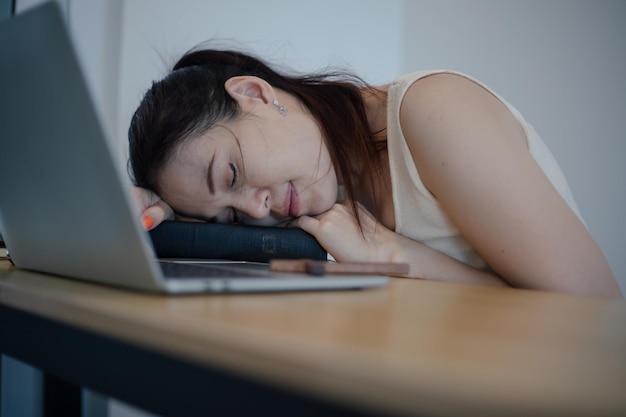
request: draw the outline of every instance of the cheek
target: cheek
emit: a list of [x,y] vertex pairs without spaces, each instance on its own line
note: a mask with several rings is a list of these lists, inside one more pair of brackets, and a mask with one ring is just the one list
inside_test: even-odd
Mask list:
[[334,172],[330,172],[324,181],[319,182],[320,186],[317,191],[312,197],[311,206],[311,212],[316,215],[328,211],[337,201],[338,186]]

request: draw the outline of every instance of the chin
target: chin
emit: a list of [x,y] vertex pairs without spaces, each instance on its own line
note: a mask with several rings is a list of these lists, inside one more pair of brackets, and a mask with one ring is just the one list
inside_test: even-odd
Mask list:
[[312,210],[316,213],[311,215],[317,215],[322,214],[326,212],[332,208],[337,201],[336,196],[335,194],[332,199],[331,197],[327,198],[324,200],[320,199],[315,205]]

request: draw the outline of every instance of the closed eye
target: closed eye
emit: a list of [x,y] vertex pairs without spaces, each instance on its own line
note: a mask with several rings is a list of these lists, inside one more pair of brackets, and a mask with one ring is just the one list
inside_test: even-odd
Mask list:
[[229,165],[231,169],[233,177],[232,178],[231,184],[231,188],[234,188],[237,182],[238,178],[238,172],[234,164],[232,163],[229,164]]

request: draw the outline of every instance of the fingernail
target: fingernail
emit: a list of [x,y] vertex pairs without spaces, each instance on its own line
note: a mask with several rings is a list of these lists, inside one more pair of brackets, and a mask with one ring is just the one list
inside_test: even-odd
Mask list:
[[152,228],[154,224],[154,220],[149,216],[144,216],[142,219],[142,223],[145,230],[148,230]]

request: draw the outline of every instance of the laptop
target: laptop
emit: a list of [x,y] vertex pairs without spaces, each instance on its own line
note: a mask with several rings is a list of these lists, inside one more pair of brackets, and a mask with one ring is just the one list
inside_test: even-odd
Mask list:
[[112,150],[101,126],[60,13],[55,3],[50,2],[0,23],[0,230],[16,267],[50,274],[143,291],[171,293],[321,290],[352,289],[386,285],[389,277],[376,275],[315,275],[272,272],[267,264],[212,262],[189,264],[177,261],[158,261],[148,235],[140,224],[138,212],[130,195],[129,182],[121,166],[115,162]]

